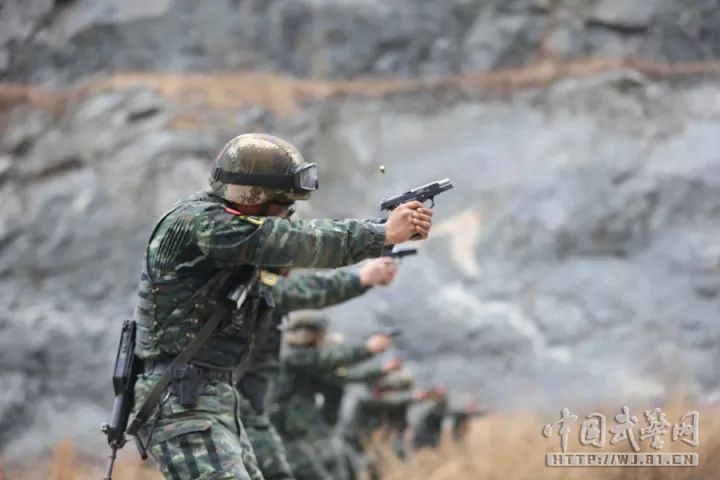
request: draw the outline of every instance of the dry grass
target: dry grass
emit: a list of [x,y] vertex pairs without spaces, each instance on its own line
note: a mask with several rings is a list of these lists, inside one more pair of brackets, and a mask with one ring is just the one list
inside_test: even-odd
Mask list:
[[[384,480],[414,479],[435,480],[446,480],[454,478],[493,480],[675,480],[714,480],[720,477],[720,420],[716,409],[701,411],[700,425],[701,437],[700,446],[695,449],[679,442],[670,442],[670,432],[665,438],[665,447],[657,452],[697,452],[700,456],[700,465],[696,467],[596,467],[550,468],[545,466],[545,453],[558,452],[560,445],[558,437],[547,439],[541,435],[542,425],[556,419],[542,418],[534,414],[498,415],[475,421],[467,438],[460,445],[445,437],[439,449],[434,451],[426,449],[415,454],[410,462],[404,464],[395,460],[386,461]],[[577,441],[578,424],[570,435],[577,440],[567,448],[569,452],[611,453],[633,451],[627,443],[601,449],[580,446]],[[679,407],[665,408],[669,422],[673,423],[687,410]],[[641,443],[641,451],[655,454],[646,441]],[[607,411],[608,421],[618,412]],[[632,413],[641,417],[641,411],[637,410]],[[644,419],[640,418],[640,425],[644,425]]]
[[399,79],[387,78],[360,80],[330,81],[309,80],[273,74],[245,73],[222,74],[124,73],[90,84],[89,88],[96,91],[119,88],[146,83],[169,97],[195,100],[211,108],[235,108],[251,105],[261,105],[280,115],[289,115],[295,113],[303,102],[346,96],[377,97],[426,91],[432,92],[462,89],[476,91],[498,91],[509,93],[535,87],[546,86],[563,79],[573,77],[588,77],[611,71],[632,70],[653,77],[673,77],[720,73],[720,61],[709,61],[675,64],[645,61],[640,59],[612,59],[593,58],[570,61],[545,60],[518,68],[490,71],[480,71],[442,77]]
[[[470,479],[499,480],[714,480],[720,475],[720,420],[717,415],[720,409],[701,411],[701,447],[693,449],[677,442],[671,442],[668,433],[665,447],[661,452],[674,452],[691,451],[700,453],[699,467],[585,468],[549,468],[544,465],[545,453],[559,450],[559,438],[546,439],[541,434],[542,426],[552,419],[528,413],[518,414],[498,414],[475,421],[466,439],[459,444],[445,437],[437,450],[426,449],[413,454],[408,462],[402,463],[385,449],[382,455],[384,480],[424,479],[429,480]],[[93,462],[79,457],[72,443],[65,442],[55,448],[46,464],[32,463],[4,473],[0,468],[0,479],[25,480],[35,479],[66,480],[96,480],[103,477],[103,459],[97,459]],[[132,445],[128,445],[120,454],[113,477],[117,480],[160,480],[160,476],[153,468],[150,462],[142,463]],[[675,407],[665,409],[672,424],[686,409]],[[631,447],[621,444],[614,447],[606,447],[595,452],[628,452]],[[576,443],[568,448],[572,452],[587,451],[593,447],[582,448]],[[647,442],[641,442],[642,451],[650,451]],[[609,420],[615,412],[607,411]],[[635,409],[634,414],[640,416],[640,410]],[[577,436],[577,424],[572,437]]]
[[[37,480],[41,479],[54,480],[98,480],[103,478],[105,466],[105,457],[90,459],[79,455],[73,442],[67,441],[55,446],[46,462],[30,461],[26,463],[4,471],[0,469],[0,480]],[[141,461],[132,443],[128,443],[119,453],[113,472],[113,480],[161,480],[162,476],[158,473],[150,461],[146,462]]]
[[68,102],[101,92],[145,84],[183,105],[174,121],[175,128],[201,128],[203,122],[196,119],[196,113],[204,111],[231,111],[250,106],[259,105],[281,116],[293,115],[305,103],[343,96],[374,97],[422,92],[434,93],[454,90],[509,93],[550,85],[562,79],[588,77],[608,72],[630,70],[655,78],[679,77],[720,74],[720,61],[714,60],[685,63],[666,63],[635,59],[593,58],[565,61],[551,57],[522,67],[492,71],[481,71],[431,78],[381,78],[339,81],[303,79],[284,75],[247,72],[233,73],[196,73],[128,72],[99,78],[66,90],[49,90],[34,86],[12,83],[0,83],[0,113],[17,104],[28,104],[56,111]]

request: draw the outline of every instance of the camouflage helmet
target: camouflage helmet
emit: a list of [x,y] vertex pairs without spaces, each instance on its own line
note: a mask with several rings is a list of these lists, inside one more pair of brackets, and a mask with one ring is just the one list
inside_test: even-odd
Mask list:
[[250,133],[237,136],[226,144],[216,158],[209,182],[213,191],[226,200],[241,205],[256,205],[269,202],[285,204],[308,199],[311,191],[317,189],[317,172],[315,164],[306,162],[300,152],[291,144],[275,136],[257,133]]
[[309,346],[319,336],[325,333],[327,326],[327,318],[323,315],[316,311],[307,310],[295,312],[291,314],[289,320],[284,327],[284,339],[287,344],[293,346]]
[[326,335],[325,343],[329,345],[344,345],[348,343],[346,337],[343,333],[339,332],[332,332]]
[[374,384],[374,388],[386,391],[400,391],[413,389],[414,383],[414,379],[411,373],[407,370],[403,369],[398,371],[392,372],[382,377]]

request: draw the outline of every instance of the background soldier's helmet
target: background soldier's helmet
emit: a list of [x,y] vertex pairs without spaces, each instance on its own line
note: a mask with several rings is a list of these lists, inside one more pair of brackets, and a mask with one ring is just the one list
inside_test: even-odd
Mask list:
[[327,318],[318,312],[314,311],[299,311],[291,314],[289,320],[284,328],[284,340],[288,345],[301,347],[310,345],[319,336],[324,334],[327,328]]
[[[250,133],[237,136],[225,145],[216,158],[210,179],[210,185],[213,191],[228,201],[243,205],[254,205],[270,202],[286,204],[299,200],[309,199],[310,191],[289,186],[280,187],[258,186],[253,180],[263,176],[270,177],[286,176],[291,179],[293,175],[311,165],[306,162],[298,150],[291,144],[277,137],[265,134]],[[233,175],[246,178],[247,182],[243,184],[243,180],[231,179]],[[312,174],[316,175],[314,164]],[[317,184],[315,176],[315,189]]]
[[403,369],[398,371],[392,372],[379,379],[372,387],[385,391],[403,391],[412,389],[414,385],[414,379],[412,375],[409,371]]
[[325,339],[325,343],[329,345],[342,345],[347,344],[347,340],[346,336],[342,333],[338,332],[332,332],[328,334],[327,333]]

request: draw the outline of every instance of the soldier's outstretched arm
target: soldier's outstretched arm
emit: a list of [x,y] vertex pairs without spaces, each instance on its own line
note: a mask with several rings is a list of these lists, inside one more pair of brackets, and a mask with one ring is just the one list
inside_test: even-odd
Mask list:
[[412,392],[391,392],[383,394],[380,398],[371,398],[366,400],[365,403],[369,406],[376,408],[391,407],[396,407],[402,405],[408,405],[415,402]]
[[278,311],[287,312],[303,309],[320,309],[346,301],[361,295],[373,286],[391,284],[397,272],[396,262],[390,258],[372,259],[363,266],[358,273],[337,270],[309,273],[298,273],[292,274],[288,277],[278,277],[271,291]]
[[373,364],[369,362],[366,364],[362,364],[345,367],[340,367],[335,370],[328,376],[326,380],[331,383],[342,385],[350,383],[365,383],[372,382],[381,378],[387,373],[383,366]]
[[364,259],[382,256],[386,246],[404,242],[416,235],[426,238],[430,230],[432,212],[423,208],[419,201],[393,211],[385,225],[363,220],[290,220],[277,217],[248,217],[231,213],[220,206],[210,207],[195,218],[196,225],[195,232],[197,245],[203,254],[219,264],[232,265],[250,264],[268,266],[333,268],[356,263]]
[[345,271],[328,271],[324,272],[293,274],[288,277],[280,278],[272,289],[272,295],[278,311],[285,312],[304,309],[319,309],[349,300],[365,293],[371,287],[363,285],[358,274]]
[[349,365],[365,360],[373,356],[373,352],[365,345],[332,345],[313,349],[309,349],[301,354],[291,355],[284,360],[287,367],[296,369],[311,370],[318,372],[331,372],[342,366]]
[[239,217],[221,210],[205,214],[198,232],[197,243],[202,252],[217,263],[226,265],[249,264],[270,266],[334,268],[356,263],[364,259],[380,256],[384,251],[386,237],[384,225],[357,220],[288,220],[277,217]]

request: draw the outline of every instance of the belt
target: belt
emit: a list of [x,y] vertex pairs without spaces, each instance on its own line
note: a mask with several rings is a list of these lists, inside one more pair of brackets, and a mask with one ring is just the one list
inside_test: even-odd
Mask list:
[[[225,382],[234,385],[239,379],[239,371],[235,368],[228,368],[212,367],[189,362],[195,368],[208,380]],[[162,375],[169,367],[173,359],[171,358],[160,358],[153,360],[146,360],[145,363],[144,373],[148,375]]]

